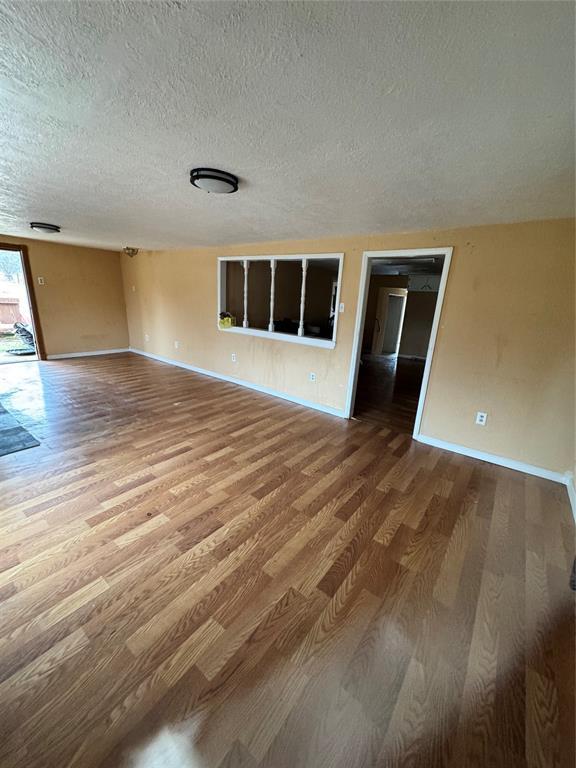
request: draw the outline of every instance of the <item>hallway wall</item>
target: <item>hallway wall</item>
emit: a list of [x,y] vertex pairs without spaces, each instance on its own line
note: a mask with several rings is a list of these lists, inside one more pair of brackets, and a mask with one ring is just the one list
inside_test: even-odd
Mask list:
[[429,340],[438,296],[437,292],[415,291],[409,290],[407,300],[399,352],[402,355],[426,358]]

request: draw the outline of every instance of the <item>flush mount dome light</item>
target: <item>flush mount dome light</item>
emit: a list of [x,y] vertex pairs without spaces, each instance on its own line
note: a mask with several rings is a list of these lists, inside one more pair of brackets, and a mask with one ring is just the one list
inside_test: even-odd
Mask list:
[[45,233],[49,233],[51,234],[58,233],[62,230],[60,226],[47,223],[39,222],[30,222],[30,226],[33,230]]
[[196,168],[191,171],[190,176],[190,181],[192,185],[209,193],[214,193],[219,194],[236,192],[238,188],[238,178],[234,175],[230,173],[216,169],[208,168]]

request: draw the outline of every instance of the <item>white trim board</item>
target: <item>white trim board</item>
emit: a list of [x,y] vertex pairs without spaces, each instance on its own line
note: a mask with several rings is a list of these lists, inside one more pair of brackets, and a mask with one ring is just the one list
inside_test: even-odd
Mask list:
[[572,472],[567,472],[565,477],[568,494],[571,505],[573,515],[576,523],[576,489],[574,481],[574,476]]
[[267,387],[262,386],[243,380],[221,374],[159,355],[131,347],[128,351],[138,354],[163,363],[176,366],[193,372],[247,388],[262,393],[266,394],[340,418],[345,418],[344,411],[296,397],[290,395]]
[[47,355],[47,360],[53,360],[83,357],[95,356],[112,354],[125,353],[131,350],[128,348],[117,348],[113,349],[100,350],[85,352],[75,352],[63,353],[51,355]]
[[300,336],[276,332],[271,332],[266,330],[247,327],[247,328],[236,326],[228,328],[217,328],[221,333],[233,333],[256,336],[269,339],[273,341],[287,342],[330,349],[334,349],[337,343],[333,340],[313,337]]
[[[262,386],[204,369],[182,362],[131,347],[116,349],[68,353],[48,356],[47,360],[52,360],[131,352],[167,364],[182,368],[203,375],[247,388],[334,416],[341,418],[347,418],[344,411],[299,398]],[[573,475],[569,472],[564,474],[520,462],[515,460],[486,453],[460,445],[419,434],[413,438],[422,443],[444,450],[452,452],[528,474],[533,475],[566,485],[574,517],[576,521],[576,492]]]
[[536,476],[566,485],[568,485],[568,477],[569,473],[561,473],[532,465],[519,461],[476,450],[459,444],[455,444],[432,437],[427,436],[420,433],[415,439],[420,442],[434,447],[504,467],[524,473]]
[[384,259],[425,257],[430,256],[443,256],[444,260],[426,359],[413,433],[413,438],[418,439],[435,345],[453,250],[451,246],[446,247],[382,251],[364,251],[363,256],[358,297],[353,346],[350,367],[345,409],[344,413],[347,418],[351,417],[353,411],[360,360],[371,271],[372,262]]

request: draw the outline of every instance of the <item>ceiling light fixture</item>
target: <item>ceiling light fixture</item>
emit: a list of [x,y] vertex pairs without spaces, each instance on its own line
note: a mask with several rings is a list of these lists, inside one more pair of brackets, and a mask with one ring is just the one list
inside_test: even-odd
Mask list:
[[40,222],[30,222],[30,226],[33,230],[45,233],[55,234],[61,232],[61,226]]
[[216,169],[208,168],[195,168],[190,173],[190,181],[192,185],[200,189],[209,193],[223,194],[228,193],[228,194],[236,192],[238,188],[238,178],[234,175],[230,173]]

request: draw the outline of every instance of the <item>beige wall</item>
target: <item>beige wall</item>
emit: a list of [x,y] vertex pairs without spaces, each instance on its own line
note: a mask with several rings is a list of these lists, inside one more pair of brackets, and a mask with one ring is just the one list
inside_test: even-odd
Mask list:
[[417,357],[426,357],[438,295],[438,292],[418,291],[409,291],[406,306],[400,346],[398,354]]
[[[574,464],[574,220],[556,220],[450,230],[254,244],[167,252],[142,252],[134,258],[122,257],[131,346],[336,409],[344,409],[348,383],[362,255],[363,250],[455,246],[422,425],[422,434],[564,473]],[[336,349],[330,350],[217,331],[217,256],[330,252],[345,252],[341,298],[346,310],[339,318]],[[476,410],[488,411],[488,425],[482,429],[473,425]],[[309,382],[309,371],[316,372],[316,382]],[[237,353],[237,364],[231,361],[232,352]],[[180,349],[174,350],[174,340],[180,341]]]
[[[41,325],[47,355],[126,348],[128,344],[128,334],[119,253],[36,240],[10,238],[0,235],[0,242],[27,245]],[[45,284],[41,287],[36,280],[39,276],[44,277]]]

